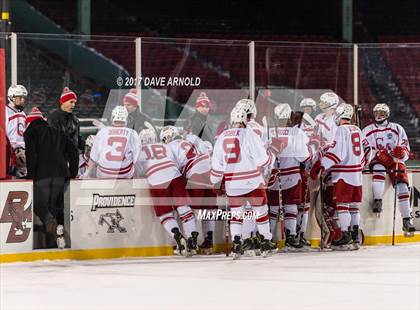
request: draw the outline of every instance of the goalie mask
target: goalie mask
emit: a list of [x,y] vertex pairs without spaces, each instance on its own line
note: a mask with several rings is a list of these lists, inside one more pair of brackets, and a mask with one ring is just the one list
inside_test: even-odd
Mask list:
[[336,124],[339,125],[341,119],[346,119],[350,121],[352,119],[353,115],[353,107],[349,104],[342,104],[338,106],[336,110],[335,119]]
[[26,103],[26,99],[28,95],[28,93],[26,89],[23,85],[13,85],[9,87],[7,94],[8,99],[9,103],[13,104],[14,107],[20,111],[23,111],[24,108]]
[[322,94],[320,98],[320,101],[319,106],[324,112],[330,109],[334,109],[338,106],[339,100],[339,98],[335,93],[331,92],[327,92],[323,94]]
[[253,120],[256,116],[257,114],[257,110],[254,101],[250,99],[242,99],[238,101],[235,106],[236,107],[244,109],[247,115],[251,115],[250,116]]
[[157,138],[156,135],[155,131],[152,129],[144,129],[140,131],[139,136],[141,143],[142,144],[144,145],[156,143]]
[[128,112],[124,106],[118,105],[120,106],[116,106],[112,111],[112,113],[111,120],[112,118],[112,123],[117,122],[127,123]]
[[387,120],[389,118],[390,114],[390,110],[387,104],[381,103],[377,104],[376,104],[373,109],[374,118],[376,123],[380,124]]
[[177,136],[180,136],[180,133],[177,127],[168,125],[163,127],[160,133],[160,140],[164,143],[169,143],[174,140]]

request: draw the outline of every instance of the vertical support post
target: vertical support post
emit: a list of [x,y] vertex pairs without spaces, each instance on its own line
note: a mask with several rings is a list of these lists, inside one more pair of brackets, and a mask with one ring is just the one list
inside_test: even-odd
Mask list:
[[250,91],[249,98],[254,101],[255,101],[255,43],[256,42],[252,41],[249,44],[249,93]]
[[17,37],[16,33],[12,33],[11,36],[11,83],[12,85],[16,85],[17,83]]
[[137,93],[138,99],[140,103],[139,108],[141,112],[142,106],[142,95],[141,80],[142,76],[141,65],[141,39],[139,36],[135,41],[135,72],[136,76],[135,77]]
[[361,127],[360,111],[359,100],[358,96],[359,92],[358,81],[358,45],[354,43],[353,48],[353,95],[354,107],[357,125]]

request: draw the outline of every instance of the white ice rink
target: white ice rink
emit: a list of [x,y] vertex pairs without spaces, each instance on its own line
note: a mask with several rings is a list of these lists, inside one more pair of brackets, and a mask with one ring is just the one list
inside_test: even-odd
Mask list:
[[66,261],[4,264],[0,264],[0,309],[188,309],[382,309],[420,309],[420,244],[369,247],[353,252],[322,252],[277,254],[267,258],[244,258],[237,262],[223,256],[183,258],[177,257],[83,261]]

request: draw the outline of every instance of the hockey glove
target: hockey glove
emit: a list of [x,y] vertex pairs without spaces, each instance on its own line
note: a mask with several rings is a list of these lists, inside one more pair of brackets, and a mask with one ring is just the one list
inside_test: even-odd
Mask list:
[[404,158],[406,154],[406,150],[402,147],[400,146],[396,146],[391,153],[392,156],[398,159],[402,159]]
[[322,167],[321,162],[319,159],[318,161],[316,161],[312,168],[310,172],[310,175],[311,179],[315,180],[319,178],[319,174],[323,172],[324,168]]

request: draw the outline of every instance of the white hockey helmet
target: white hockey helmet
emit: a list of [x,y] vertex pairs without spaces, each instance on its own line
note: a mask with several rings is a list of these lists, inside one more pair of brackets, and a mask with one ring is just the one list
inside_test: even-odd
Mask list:
[[160,140],[164,143],[169,143],[174,140],[174,139],[176,136],[180,136],[180,133],[177,127],[169,125],[162,127],[160,134]]
[[320,102],[319,105],[322,110],[335,109],[338,105],[339,101],[339,97],[333,92],[325,92],[327,93],[322,94],[320,98]]
[[95,135],[90,135],[86,138],[85,143],[85,145],[91,148],[93,145],[95,137]]
[[344,103],[343,103],[336,108],[335,115],[335,120],[337,125],[338,125],[341,119],[346,119],[351,120],[353,116],[354,110],[352,106],[352,105]]
[[314,111],[316,108],[316,101],[314,99],[310,98],[305,98],[301,100],[300,105],[301,108],[307,107],[311,107]]
[[236,123],[242,123],[246,125],[248,121],[247,114],[247,113],[240,105],[239,107],[235,106],[232,110],[230,116],[230,122],[231,124]]
[[289,104],[285,103],[281,103],[277,105],[276,106],[274,109],[274,114],[276,119],[290,119],[292,111],[292,110]]
[[[382,122],[386,120],[390,115],[390,110],[388,105],[384,103],[379,103],[374,106],[373,111],[374,117],[376,122]],[[385,114],[385,116],[380,116],[378,112],[384,112]]]
[[113,123],[116,122],[120,122],[127,123],[128,112],[124,106],[120,105],[118,105],[112,110],[112,114],[111,118]]
[[25,97],[25,99],[28,95],[27,89],[22,85],[13,85],[9,87],[7,94],[9,102],[14,103],[15,103],[14,98],[17,97]]
[[155,130],[151,129],[142,129],[139,134],[139,138],[142,144],[146,145],[147,144],[151,144],[156,143],[156,141],[157,139]]
[[251,114],[251,118],[255,118],[257,114],[257,111],[256,106],[253,100],[249,99],[241,99],[236,103],[235,107],[241,108],[245,110],[247,114]]

